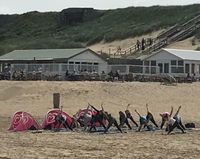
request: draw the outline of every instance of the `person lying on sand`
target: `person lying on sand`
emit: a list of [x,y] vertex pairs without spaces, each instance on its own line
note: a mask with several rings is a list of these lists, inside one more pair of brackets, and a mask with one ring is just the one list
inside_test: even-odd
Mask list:
[[97,113],[94,115],[92,115],[91,124],[90,130],[89,130],[91,133],[92,129],[95,129],[96,131],[96,125],[95,125],[98,121],[100,125],[104,127],[105,130],[106,128],[106,127],[103,122],[104,118],[104,112],[103,114],[104,111],[102,106],[102,110],[99,110],[94,107],[95,106],[90,105]]
[[114,124],[121,133],[122,133],[122,131],[117,122],[115,118],[113,117],[112,116],[110,113],[106,112],[104,112],[105,117],[108,122],[108,125],[104,132],[105,134],[107,132],[110,127]]
[[184,132],[185,134],[184,127],[181,126],[180,123],[178,116],[178,114],[181,108],[181,107],[180,105],[174,117],[169,116],[167,120],[167,124],[168,132],[167,134],[169,134],[175,129],[173,128],[177,128],[181,130],[183,134]]
[[128,107],[131,105],[129,104],[128,103],[127,110],[126,108],[125,112],[127,119],[130,119],[138,128],[138,125],[134,119],[133,118],[129,110],[128,111]]

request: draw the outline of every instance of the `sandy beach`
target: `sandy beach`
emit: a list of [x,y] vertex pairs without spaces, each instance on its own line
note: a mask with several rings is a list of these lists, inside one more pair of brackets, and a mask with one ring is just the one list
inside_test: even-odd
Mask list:
[[200,134],[200,130],[188,130],[186,134],[177,133],[170,135],[165,135],[164,131],[144,132],[127,131],[127,133],[110,133],[106,134],[98,133],[70,132],[58,132],[42,131],[42,133],[22,132],[15,133],[6,131],[10,125],[11,118],[14,113],[21,110],[26,111],[33,115],[41,124],[46,112],[52,108],[53,93],[57,92],[61,94],[61,103],[65,112],[71,115],[75,114],[80,108],[85,108],[89,102],[99,108],[102,102],[104,105],[104,109],[109,112],[118,120],[118,113],[120,110],[124,111],[128,103],[131,104],[130,110],[133,114],[136,121],[138,121],[138,117],[134,112],[135,108],[142,114],[146,114],[145,104],[149,103],[149,108],[155,117],[156,120],[159,124],[160,120],[159,112],[170,111],[171,105],[176,110],[180,104],[182,108],[180,113],[184,123],[189,122],[194,122],[198,128],[200,125],[200,110],[199,106],[200,100],[199,96],[200,90],[200,83],[184,84],[179,84],[176,86],[165,86],[158,83],[124,82],[126,83],[116,82],[71,82],[29,81],[0,81],[0,140],[0,158],[153,158],[157,159],[176,158],[198,158],[200,153],[200,144],[199,140]]

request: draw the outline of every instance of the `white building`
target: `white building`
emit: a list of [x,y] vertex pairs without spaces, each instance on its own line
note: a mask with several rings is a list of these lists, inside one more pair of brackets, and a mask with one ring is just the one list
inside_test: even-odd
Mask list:
[[20,50],[16,50],[1,56],[0,57],[1,70],[3,70],[4,66],[8,64],[11,68],[11,73],[14,71],[18,71],[22,70],[27,74],[34,71],[35,72],[52,73],[56,73],[60,75],[64,76],[67,70],[71,73],[75,71],[75,72],[79,72],[87,70],[88,72],[92,72],[94,71],[99,73],[99,75],[102,71],[107,72],[107,61],[103,59],[100,55],[91,50],[87,48],[79,48],[75,49],[52,49]]
[[[187,50],[171,49],[161,49],[161,50],[150,55],[145,57],[141,57],[140,59],[143,60],[143,68],[145,69],[145,65],[148,68],[152,68],[157,67],[159,70],[156,71],[156,73],[167,74],[171,74],[177,76],[187,75],[188,73],[191,75],[195,74],[196,76],[200,76],[200,51]],[[143,72],[143,73],[146,71],[150,71],[153,75],[155,72],[154,68],[153,70],[145,70]]]

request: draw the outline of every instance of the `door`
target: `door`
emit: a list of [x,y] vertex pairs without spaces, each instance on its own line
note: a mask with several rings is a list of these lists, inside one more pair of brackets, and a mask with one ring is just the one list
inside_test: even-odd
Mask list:
[[161,73],[163,73],[163,64],[162,63],[158,63],[159,71]]
[[189,64],[185,64],[185,73],[189,73],[190,69],[190,65]]
[[169,63],[164,63],[164,73],[169,73]]

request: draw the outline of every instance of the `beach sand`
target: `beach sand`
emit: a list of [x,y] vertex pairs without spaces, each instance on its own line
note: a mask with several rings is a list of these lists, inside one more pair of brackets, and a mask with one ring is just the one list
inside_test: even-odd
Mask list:
[[137,158],[153,158],[157,159],[176,158],[199,158],[200,150],[200,144],[199,140],[200,134],[200,130],[188,130],[186,134],[179,133],[168,135],[163,131],[148,132],[146,131],[141,132],[129,131],[126,133],[110,133],[106,134],[98,133],[70,132],[58,132],[42,131],[42,133],[22,132],[8,132],[12,115],[17,111],[23,110],[31,114],[41,123],[47,111],[52,109],[53,93],[61,93],[61,104],[66,112],[71,115],[75,114],[80,108],[85,108],[89,102],[99,108],[102,102],[104,105],[104,109],[109,112],[118,119],[118,111],[124,111],[128,103],[132,104],[129,108],[137,122],[139,117],[134,113],[135,108],[142,114],[146,114],[145,104],[149,103],[149,108],[155,117],[156,121],[160,123],[160,118],[159,113],[166,111],[170,111],[172,105],[176,111],[179,105],[183,106],[180,112],[184,123],[189,122],[194,122],[199,128],[200,124],[200,100],[199,96],[200,92],[200,83],[184,84],[179,84],[176,86],[165,86],[158,83],[127,82],[123,83],[119,82],[67,82],[33,81],[0,81],[0,141],[0,158]]

